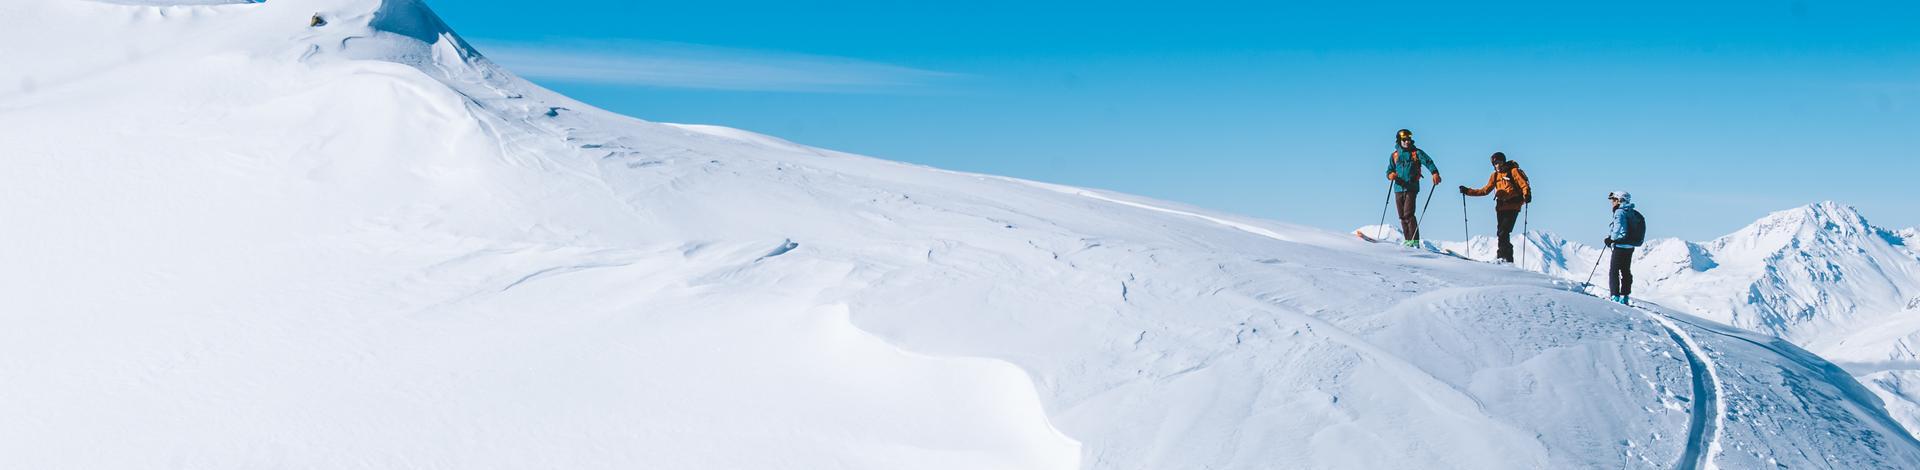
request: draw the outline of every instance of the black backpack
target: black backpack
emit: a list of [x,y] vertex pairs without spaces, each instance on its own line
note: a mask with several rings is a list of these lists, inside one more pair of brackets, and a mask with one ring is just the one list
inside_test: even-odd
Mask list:
[[1618,244],[1637,246],[1641,245],[1644,241],[1645,237],[1646,225],[1645,219],[1641,213],[1634,209],[1621,209],[1625,211],[1624,217],[1626,224],[1626,234],[1624,238],[1614,241]]

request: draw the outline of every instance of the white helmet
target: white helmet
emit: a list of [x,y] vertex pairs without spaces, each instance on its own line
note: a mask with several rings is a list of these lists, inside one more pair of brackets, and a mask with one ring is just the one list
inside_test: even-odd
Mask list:
[[1613,200],[1617,200],[1623,202],[1631,202],[1631,194],[1625,191],[1614,191],[1609,193],[1608,198]]

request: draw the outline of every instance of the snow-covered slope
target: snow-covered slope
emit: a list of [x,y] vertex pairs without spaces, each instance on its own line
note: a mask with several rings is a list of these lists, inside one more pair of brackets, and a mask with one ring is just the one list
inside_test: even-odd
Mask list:
[[[1920,382],[1897,383],[1920,378],[1920,356],[1913,345],[1920,342],[1920,251],[1914,248],[1913,230],[1893,231],[1874,226],[1854,208],[1830,201],[1773,213],[1732,234],[1702,244],[1674,239],[1656,239],[1635,254],[1636,296],[1706,317],[1712,320],[1785,338],[1859,373],[1862,380],[1890,399],[1896,415],[1920,416],[1902,408],[1920,409],[1920,403],[1903,397],[1920,390]],[[1522,266],[1572,280],[1584,281],[1603,252],[1593,247],[1564,240],[1547,232],[1530,235],[1530,252]],[[1483,260],[1493,259],[1492,238],[1476,238],[1469,248],[1459,243],[1439,243]],[[1909,417],[1902,421],[1919,430],[1920,421]]]
[[415,0],[278,0],[262,3],[18,0],[0,5],[0,44],[35,45],[0,49],[0,248],[0,455],[19,468],[1430,468],[1730,467],[1877,468],[1920,466],[1920,444],[1901,432],[1870,393],[1831,365],[1783,342],[1754,338],[1681,315],[1613,307],[1542,276],[1353,241],[1351,237],[1114,194],[885,162],[723,128],[649,123],[606,113],[527,84],[489,63]]

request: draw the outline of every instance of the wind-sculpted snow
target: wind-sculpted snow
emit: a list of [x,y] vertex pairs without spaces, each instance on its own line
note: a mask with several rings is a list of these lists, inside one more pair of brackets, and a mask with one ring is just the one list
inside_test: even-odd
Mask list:
[[0,49],[0,83],[33,83],[0,94],[0,134],[8,158],[0,182],[0,246],[10,246],[0,277],[0,455],[19,468],[514,468],[1049,468],[1666,468],[1775,462],[1793,468],[1914,467],[1920,451],[1851,379],[1798,350],[1750,346],[1593,299],[1558,280],[1319,231],[1098,191],[932,169],[827,151],[732,129],[639,122],[552,94],[495,67],[416,1],[298,0],[216,7],[110,5],[74,0],[26,0],[0,6],[0,41],[86,37],[51,50]]

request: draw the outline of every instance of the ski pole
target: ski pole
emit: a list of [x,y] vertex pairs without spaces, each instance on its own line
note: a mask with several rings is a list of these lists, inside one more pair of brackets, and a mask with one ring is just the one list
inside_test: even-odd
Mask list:
[[1520,266],[1524,271],[1524,261],[1526,257],[1527,249],[1527,245],[1531,243],[1528,234],[1528,226],[1530,219],[1530,201],[1523,205],[1523,223],[1521,255],[1519,259]]
[[[1430,205],[1434,195],[1437,191],[1438,187],[1433,191],[1429,192],[1429,196],[1424,204],[1419,216],[1416,220],[1416,227],[1424,227],[1424,217]],[[1415,236],[1420,238],[1421,234],[1416,230]]]
[[1600,257],[1596,257],[1596,261],[1585,284],[1589,286],[1593,285],[1591,281],[1594,275],[1597,274],[1597,268],[1599,267],[1601,260],[1611,252],[1611,249],[1603,249],[1607,253]]
[[1467,246],[1467,250],[1471,253],[1471,241],[1470,220],[1468,212],[1467,197],[1465,193],[1462,193],[1463,219],[1463,236]]
[[1383,203],[1383,207],[1377,231],[1376,240],[1383,239],[1384,235],[1385,225],[1384,224],[1388,209],[1391,206],[1393,193],[1392,190],[1395,183],[1390,179],[1386,194],[1386,199]]

